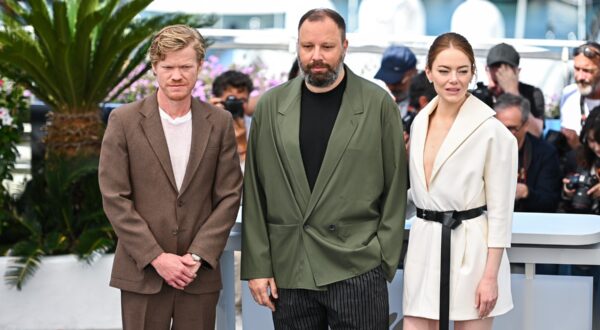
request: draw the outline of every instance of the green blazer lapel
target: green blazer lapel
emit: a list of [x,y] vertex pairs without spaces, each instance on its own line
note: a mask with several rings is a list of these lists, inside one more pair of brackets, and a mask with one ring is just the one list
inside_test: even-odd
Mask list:
[[206,105],[201,103],[193,97],[192,100],[191,106],[192,116],[192,138],[189,158],[179,195],[183,194],[188,187],[192,178],[197,170],[206,149],[211,132],[213,128],[208,119],[210,116],[212,110]]
[[149,143],[160,163],[173,188],[177,191],[177,187],[176,185],[168,148],[159,113],[156,92],[153,95],[148,97],[142,104],[140,111],[143,116],[141,123],[142,130],[146,136]]
[[308,207],[304,215],[304,221],[306,221],[319,200],[325,188],[331,179],[336,179],[346,180],[348,178],[333,178],[334,172],[350,141],[356,130],[360,116],[363,112],[363,107],[360,88],[356,82],[356,77],[345,65],[345,71],[348,76],[346,88],[341,106],[331,134],[320,170],[311,195]]
[[495,115],[495,112],[477,98],[475,96],[469,95],[460,110],[446,137],[442,143],[435,159],[431,174],[430,183],[432,183],[441,167],[469,136],[484,122]]
[[305,212],[310,196],[310,188],[307,180],[300,149],[299,143],[300,109],[301,90],[302,78],[298,78],[290,84],[289,88],[290,92],[284,96],[277,114],[277,140],[281,142],[282,148],[277,148],[282,151],[282,160],[286,169],[288,169],[287,174],[289,180],[301,213]]

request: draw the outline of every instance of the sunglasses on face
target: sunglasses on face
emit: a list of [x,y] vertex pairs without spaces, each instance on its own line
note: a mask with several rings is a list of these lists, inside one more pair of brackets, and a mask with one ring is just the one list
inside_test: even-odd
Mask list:
[[600,51],[589,45],[583,45],[579,47],[574,49],[573,54],[574,57],[580,55],[578,54],[582,54],[586,57],[591,59],[600,56]]

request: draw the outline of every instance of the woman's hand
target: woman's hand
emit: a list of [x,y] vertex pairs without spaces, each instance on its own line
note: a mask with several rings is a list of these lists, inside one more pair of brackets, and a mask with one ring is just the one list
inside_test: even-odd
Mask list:
[[600,199],[600,183],[599,183],[595,185],[588,190],[587,193],[591,198],[596,199]]
[[496,278],[488,278],[484,277],[479,284],[476,292],[475,303],[479,313],[479,317],[483,318],[489,315],[494,308],[498,297],[498,286]]

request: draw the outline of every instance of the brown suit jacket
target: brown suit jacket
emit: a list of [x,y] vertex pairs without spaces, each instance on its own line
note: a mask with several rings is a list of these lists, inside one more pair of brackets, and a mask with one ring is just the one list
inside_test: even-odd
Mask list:
[[189,161],[180,191],[177,190],[158,108],[157,95],[153,94],[142,100],[122,106],[112,111],[103,140],[100,158],[99,179],[103,200],[104,210],[118,237],[110,285],[123,290],[147,294],[158,293],[164,281],[149,263],[163,252],[181,255],[189,252],[202,256],[204,265],[198,272],[198,277],[184,289],[189,293],[217,292],[222,287],[218,262],[236,218],[240,202],[242,178],[231,115],[226,111],[192,99],[192,140]]

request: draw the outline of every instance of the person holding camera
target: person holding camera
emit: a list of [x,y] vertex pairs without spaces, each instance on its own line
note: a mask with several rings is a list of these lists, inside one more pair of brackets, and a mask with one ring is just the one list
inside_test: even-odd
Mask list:
[[247,144],[247,133],[246,116],[250,117],[249,108],[250,94],[254,88],[253,83],[248,75],[238,71],[233,70],[229,70],[216,77],[213,83],[212,92],[214,97],[208,101],[212,104],[224,108],[232,114],[234,125],[236,140],[241,163],[244,163],[245,159]]
[[547,142],[536,137],[527,131],[528,119],[530,115],[530,104],[523,96],[505,93],[497,99],[495,104],[496,118],[503,123],[510,132],[516,137],[519,151],[517,186],[514,211],[519,212],[555,212],[557,205],[560,200],[561,178],[559,159],[556,149]]
[[402,118],[404,133],[404,138],[407,151],[408,151],[410,142],[409,138],[411,125],[420,110],[426,106],[437,94],[432,84],[428,80],[424,71],[423,71],[412,77],[409,88],[408,96],[409,100],[408,111]]
[[519,81],[520,65],[520,56],[513,46],[505,43],[500,43],[490,49],[487,56],[486,67],[486,71],[488,78],[488,87],[481,82],[477,83],[477,88],[471,93],[493,108],[496,101],[499,96],[505,93],[509,93],[522,96],[528,100],[530,104],[530,115],[527,131],[536,137],[541,137],[543,131],[545,104],[543,93],[539,88],[533,86]]
[[581,134],[581,144],[577,151],[577,169],[565,178],[563,180],[563,197],[567,202],[568,206],[567,211],[577,213],[596,214],[600,214],[600,185],[599,181],[600,173],[600,106],[596,106],[590,113],[583,127]]

